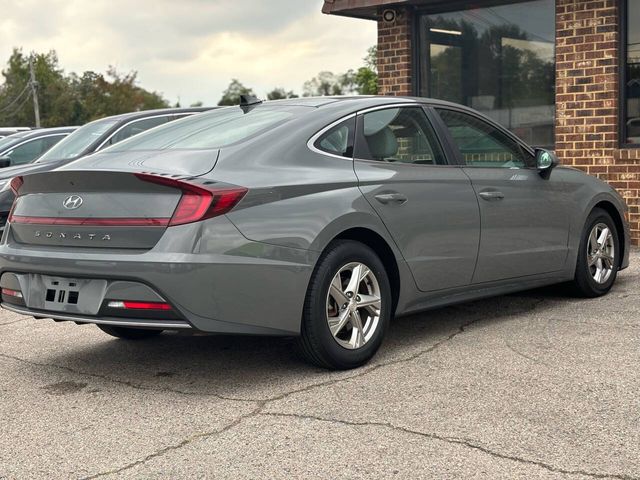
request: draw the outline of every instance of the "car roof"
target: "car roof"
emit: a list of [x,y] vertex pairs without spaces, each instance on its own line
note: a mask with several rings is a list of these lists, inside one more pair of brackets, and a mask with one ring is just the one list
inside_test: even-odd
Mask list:
[[308,97],[279,100],[264,102],[264,105],[307,106],[322,109],[329,109],[333,107],[342,109],[347,102],[357,110],[367,108],[392,104],[404,103],[409,104],[414,103],[427,104],[437,106],[449,106],[459,108],[469,108],[458,104],[437,99],[406,96],[327,96],[325,97]]
[[12,138],[19,139],[35,138],[52,134],[59,133],[70,133],[74,131],[80,127],[74,126],[70,127],[62,127],[42,128],[33,130],[23,131],[18,132],[9,136]]
[[125,113],[96,119],[96,121],[109,119],[121,121],[127,121],[137,119],[141,119],[160,115],[192,113],[198,113],[208,111],[217,107],[188,107],[186,108],[171,108],[147,110]]

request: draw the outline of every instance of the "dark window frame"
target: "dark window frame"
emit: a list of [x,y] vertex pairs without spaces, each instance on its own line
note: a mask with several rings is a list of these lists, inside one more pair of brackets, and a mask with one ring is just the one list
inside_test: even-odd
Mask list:
[[636,149],[640,148],[640,143],[629,143],[626,141],[627,137],[627,115],[628,111],[627,90],[628,32],[627,24],[628,4],[629,0],[618,0],[617,4],[618,8],[619,51],[618,66],[619,79],[618,106],[618,149]]
[[[425,45],[426,39],[421,27],[421,17],[441,13],[446,13],[470,9],[469,0],[450,0],[448,3],[431,5],[407,7],[412,9],[412,28],[411,43],[412,53],[411,57],[412,79],[412,94],[417,97],[421,97],[421,91],[423,86],[426,81],[422,66],[426,70],[430,69],[430,59],[425,62],[421,62],[420,49]],[[527,3],[533,0],[494,0],[483,3],[483,7],[491,7],[523,3]],[[555,58],[554,59],[554,72],[555,88],[557,88],[557,70]],[[536,147],[555,150],[555,141],[553,145],[539,145]],[[553,122],[554,134],[553,136],[555,140],[555,132],[557,125],[557,110]],[[557,48],[557,28],[556,35],[554,48]],[[626,4],[626,0],[617,0]],[[522,143],[521,139],[517,138]]]

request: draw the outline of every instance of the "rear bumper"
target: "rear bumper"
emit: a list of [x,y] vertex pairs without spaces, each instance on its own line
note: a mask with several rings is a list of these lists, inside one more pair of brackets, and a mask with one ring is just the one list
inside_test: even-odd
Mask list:
[[[106,280],[106,292],[119,291],[122,295],[108,299],[153,301],[153,298],[127,298],[131,292],[151,291],[172,306],[177,317],[165,326],[166,319],[114,318],[100,314],[98,307],[88,316],[85,311],[52,311],[36,300],[25,297],[25,305],[8,304],[6,299],[2,306],[25,315],[86,323],[97,323],[123,325],[122,321],[129,321],[140,327],[190,330],[211,333],[273,335],[298,335],[306,290],[317,256],[315,252],[249,241],[224,217],[218,217],[207,222],[170,228],[152,250],[141,252],[121,251],[92,248],[59,248],[21,245],[11,241],[11,226],[4,236],[4,242],[0,247],[0,284],[5,288],[18,288],[11,279],[28,277],[32,274],[74,279]],[[95,302],[103,303],[107,299],[104,295]]]
[[171,330],[192,330],[193,328],[188,322],[179,320],[154,320],[146,319],[95,317],[78,315],[64,314],[56,312],[34,310],[4,302],[0,306],[5,309],[15,313],[31,316],[38,318],[49,318],[58,321],[71,321],[81,324],[85,323],[107,325],[134,328],[141,328]]

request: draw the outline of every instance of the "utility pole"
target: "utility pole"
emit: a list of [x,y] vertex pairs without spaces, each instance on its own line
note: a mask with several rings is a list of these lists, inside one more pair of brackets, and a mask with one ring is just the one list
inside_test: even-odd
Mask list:
[[36,80],[35,75],[33,64],[33,56],[31,56],[29,60],[30,78],[30,84],[32,93],[34,109],[35,120],[35,124],[36,128],[40,128],[40,116],[38,99],[37,90],[38,85]]

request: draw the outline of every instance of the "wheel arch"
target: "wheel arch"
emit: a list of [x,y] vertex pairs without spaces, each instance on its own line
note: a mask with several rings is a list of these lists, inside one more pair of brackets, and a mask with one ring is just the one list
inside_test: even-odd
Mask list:
[[365,227],[355,227],[346,230],[333,237],[333,241],[338,240],[349,240],[356,241],[368,246],[378,255],[384,266],[388,276],[392,292],[392,312],[395,312],[399,300],[401,283],[400,277],[400,273],[396,257],[391,247],[385,239],[375,231]]

